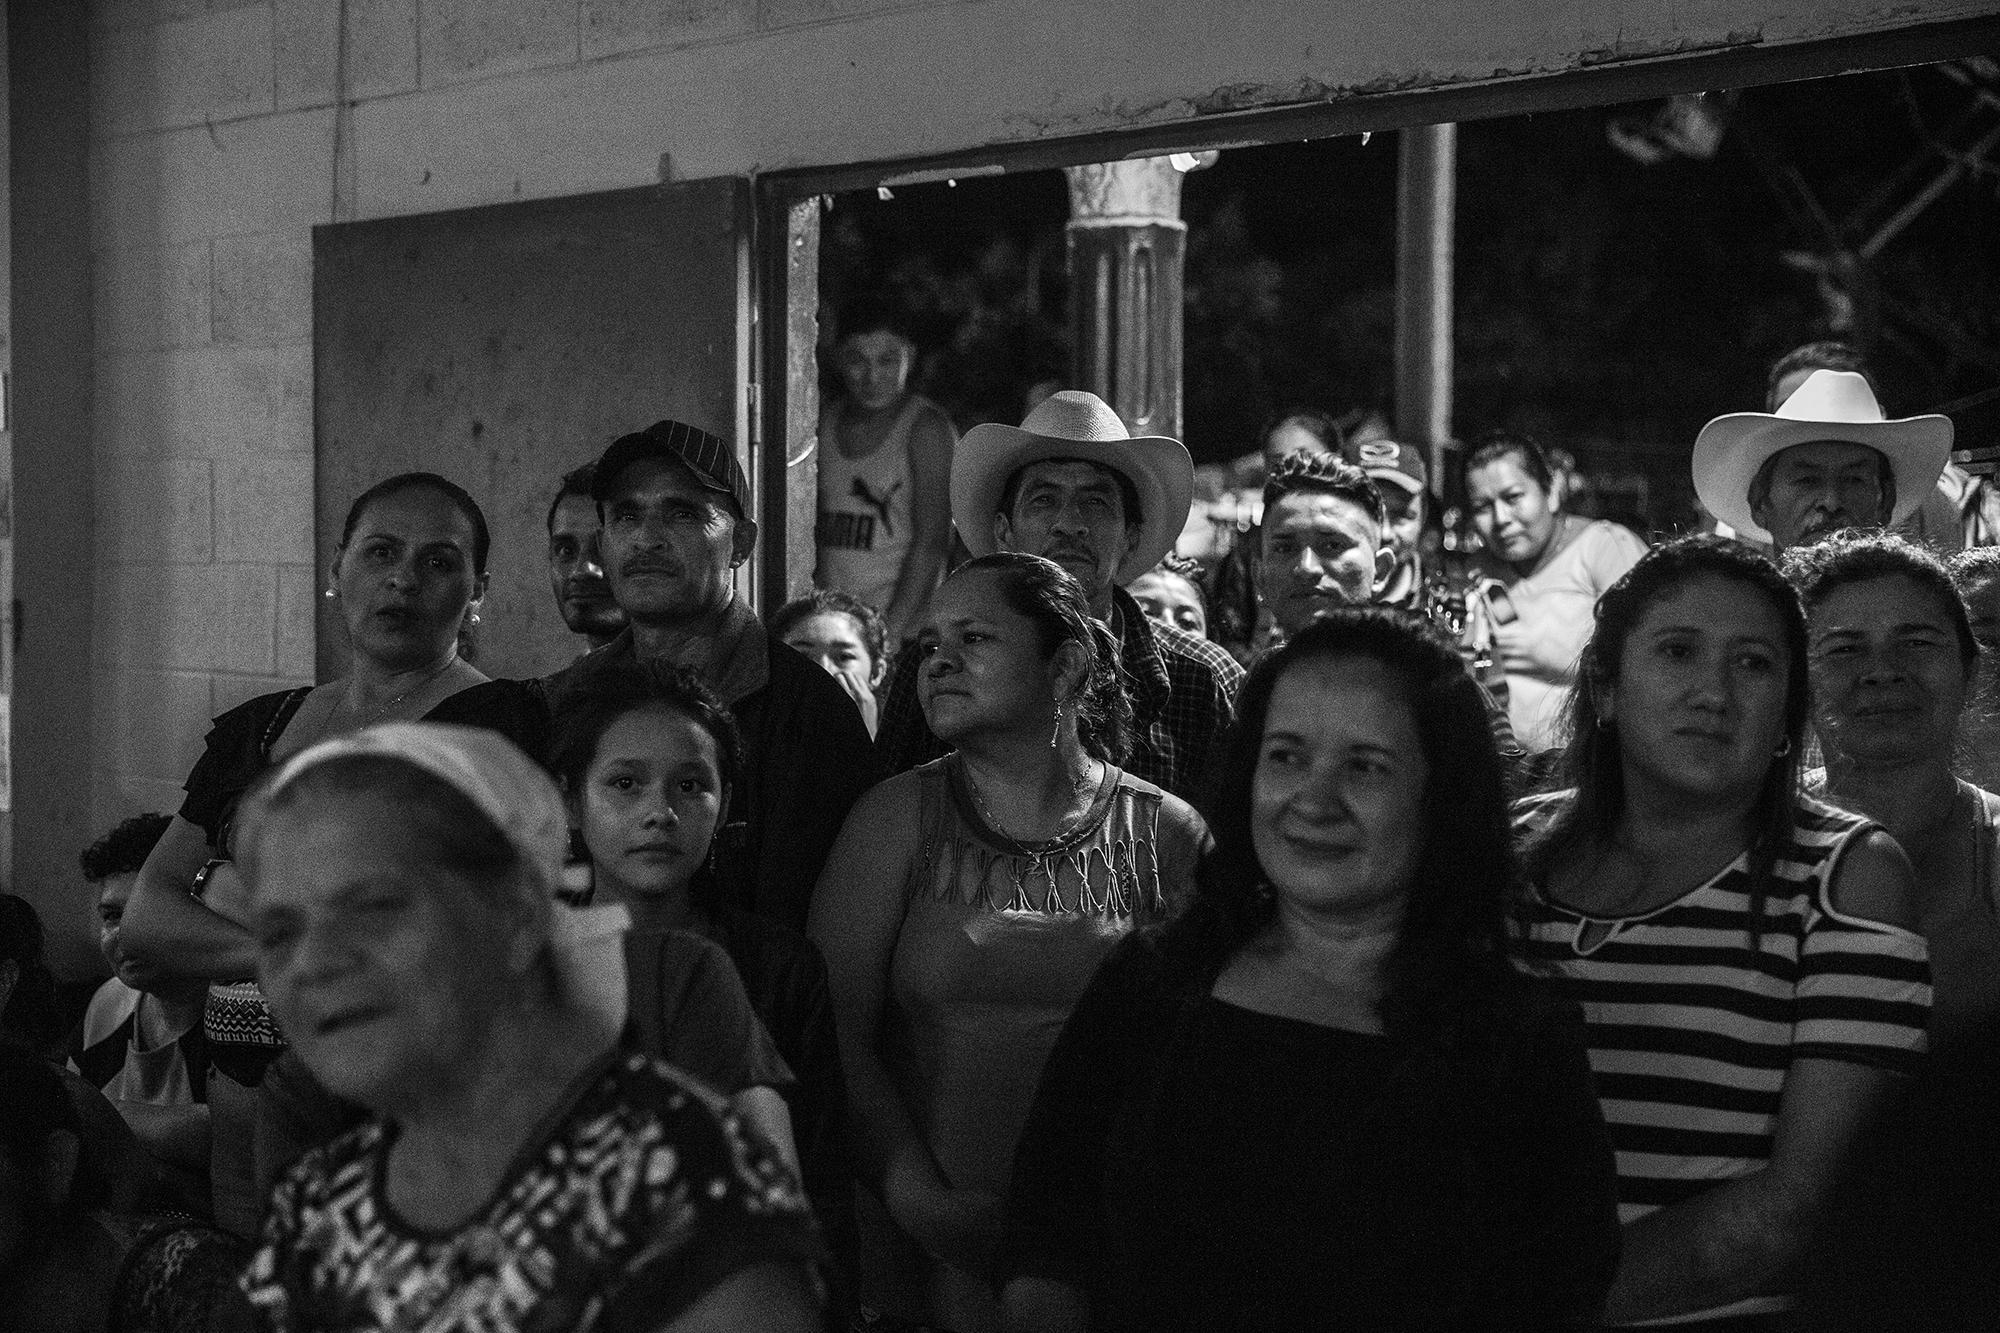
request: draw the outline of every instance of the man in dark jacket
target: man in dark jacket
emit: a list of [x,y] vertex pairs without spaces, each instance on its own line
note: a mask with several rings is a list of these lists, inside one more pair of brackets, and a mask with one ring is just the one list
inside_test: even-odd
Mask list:
[[810,894],[828,851],[855,799],[884,775],[857,707],[825,670],[767,634],[761,620],[735,593],[732,575],[754,549],[756,524],[749,516],[749,487],[730,447],[722,439],[680,422],[664,421],[614,441],[597,463],[591,490],[601,512],[603,565],[615,600],[630,622],[624,632],[547,681],[552,703],[608,661],[664,659],[691,668],[730,707],[741,729],[745,752],[743,779],[731,796],[730,822],[718,836],[718,872],[730,901],[802,931]]

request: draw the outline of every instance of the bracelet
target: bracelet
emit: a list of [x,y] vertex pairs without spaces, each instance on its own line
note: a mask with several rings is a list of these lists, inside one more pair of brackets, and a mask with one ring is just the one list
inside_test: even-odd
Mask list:
[[204,897],[210,880],[219,867],[230,864],[226,858],[213,858],[203,864],[191,880],[188,891],[193,898],[199,900]]

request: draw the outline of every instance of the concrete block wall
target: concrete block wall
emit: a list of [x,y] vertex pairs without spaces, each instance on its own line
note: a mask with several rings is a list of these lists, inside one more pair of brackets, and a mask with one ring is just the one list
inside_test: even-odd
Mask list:
[[[211,715],[256,692],[310,678],[313,603],[328,553],[312,550],[310,229],[317,224],[632,186],[657,180],[664,158],[682,179],[898,158],[1145,125],[1353,93],[1514,78],[1734,44],[1798,42],[1978,15],[1986,0],[1674,0],[1431,0],[1419,9],[1360,0],[729,0],[93,0],[90,6],[89,199],[94,331],[92,638],[82,655],[95,707],[86,754],[16,752],[17,783],[44,783],[94,828],[142,808],[171,808]],[[16,857],[14,881],[29,886],[67,879],[72,854],[44,843]]]

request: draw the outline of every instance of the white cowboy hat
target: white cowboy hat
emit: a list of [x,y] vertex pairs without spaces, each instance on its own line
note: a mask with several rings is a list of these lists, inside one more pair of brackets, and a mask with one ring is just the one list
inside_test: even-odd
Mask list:
[[1895,481],[1896,503],[1889,523],[1899,523],[1914,512],[1936,486],[1948,458],[1954,434],[1951,419],[1937,414],[1887,421],[1866,378],[1856,373],[1821,369],[1812,373],[1774,413],[1748,412],[1727,414],[1709,421],[1698,434],[1691,458],[1696,492],[1710,512],[1744,536],[1768,542],[1771,535],[1753,518],[1748,501],[1749,486],[1764,462],[1783,449],[1800,444],[1831,441],[1850,442],[1874,448],[1889,460]]
[[995,521],[1008,479],[1027,464],[1054,458],[1079,459],[1109,467],[1129,479],[1138,494],[1141,521],[1138,542],[1121,561],[1115,576],[1121,586],[1151,569],[1173,548],[1185,525],[1193,494],[1193,463],[1182,443],[1163,436],[1132,437],[1117,413],[1091,392],[1066,390],[1051,395],[1028,415],[1019,428],[991,422],[972,427],[957,445],[951,473],[951,510],[960,539],[975,557],[996,551]]

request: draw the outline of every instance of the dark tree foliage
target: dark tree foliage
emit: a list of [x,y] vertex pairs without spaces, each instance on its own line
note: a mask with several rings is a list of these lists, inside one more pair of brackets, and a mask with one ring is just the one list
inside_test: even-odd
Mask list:
[[[1696,430],[1718,412],[1761,409],[1765,365],[1794,344],[1834,335],[1861,343],[1875,361],[1884,402],[1893,413],[1917,412],[2000,383],[2000,156],[1969,171],[1870,261],[1852,258],[1867,234],[1947,163],[1935,151],[1974,94],[1938,70],[1923,68],[1756,89],[1728,96],[1730,123],[1714,158],[1640,164],[1611,145],[1608,123],[1651,115],[1652,106],[1602,108],[1466,124],[1459,131],[1454,422],[1461,438],[1498,426],[1531,430],[1640,497],[1654,526],[1670,530],[1694,518],[1686,461]],[[1232,151],[1186,181],[1185,436],[1198,461],[1218,461],[1254,449],[1259,427],[1282,408],[1305,404],[1336,412],[1393,408],[1396,137],[1390,133]],[[821,281],[829,309],[861,290],[886,291],[905,303],[923,329],[925,386],[964,422],[1019,419],[1022,392],[1037,379],[1062,377],[1067,358],[1065,190],[1057,172],[900,189],[886,202],[869,193],[841,196],[825,221]]]

